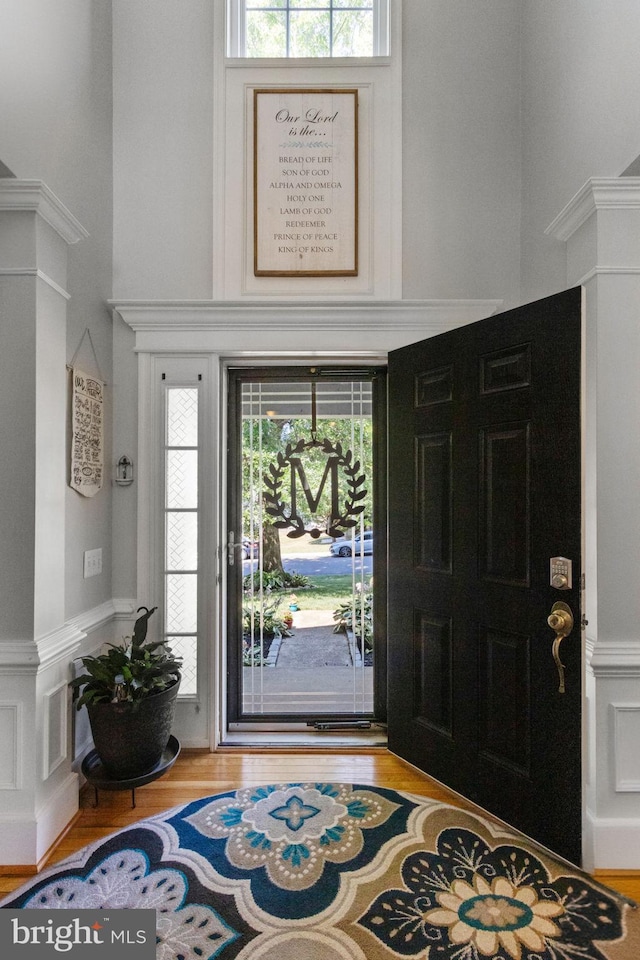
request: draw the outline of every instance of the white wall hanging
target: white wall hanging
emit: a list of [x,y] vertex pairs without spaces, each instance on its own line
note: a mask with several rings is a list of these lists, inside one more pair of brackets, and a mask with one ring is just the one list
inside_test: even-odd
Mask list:
[[103,427],[104,387],[103,381],[85,373],[75,366],[72,370],[72,432],[71,455],[70,486],[85,497],[94,497],[102,487],[104,471],[104,431]]

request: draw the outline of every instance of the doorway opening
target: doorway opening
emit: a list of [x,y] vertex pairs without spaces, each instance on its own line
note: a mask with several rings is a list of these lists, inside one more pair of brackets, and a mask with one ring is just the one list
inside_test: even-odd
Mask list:
[[228,723],[231,730],[255,726],[261,729],[303,725],[313,730],[365,729],[386,719],[386,617],[385,412],[385,374],[380,369],[306,368],[229,369],[229,403],[227,587],[228,625]]

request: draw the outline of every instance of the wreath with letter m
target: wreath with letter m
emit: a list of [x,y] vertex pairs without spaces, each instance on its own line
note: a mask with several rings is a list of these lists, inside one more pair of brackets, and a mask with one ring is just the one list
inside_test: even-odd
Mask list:
[[[357,524],[359,515],[365,511],[365,505],[361,502],[368,492],[364,486],[366,475],[361,472],[361,462],[354,458],[351,450],[344,450],[340,442],[333,444],[326,439],[299,440],[296,444],[287,444],[284,453],[278,452],[275,463],[270,464],[267,472],[263,475],[265,510],[274,520],[273,526],[280,529],[290,529],[286,536],[297,539],[307,533],[316,540],[324,531],[331,537],[338,537]],[[324,530],[315,526],[307,528],[303,519],[293,507],[296,501],[295,480],[295,468],[300,462],[300,455],[310,449],[320,449],[324,455],[340,469],[345,479],[347,494],[343,504],[338,504],[338,490],[332,490],[332,503],[338,507],[328,518]],[[287,504],[284,498],[284,483],[287,472],[291,478],[291,507],[287,513]],[[305,488],[307,502],[311,508],[313,501]]]

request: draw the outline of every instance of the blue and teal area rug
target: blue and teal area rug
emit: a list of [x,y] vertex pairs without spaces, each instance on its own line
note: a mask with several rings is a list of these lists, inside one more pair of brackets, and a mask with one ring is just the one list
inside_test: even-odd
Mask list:
[[467,812],[416,795],[364,785],[308,782],[247,788],[199,800],[138,823],[88,847],[45,872],[1,902],[4,908],[155,908],[157,915],[157,960],[231,960],[390,960],[395,957],[428,960],[636,960],[640,957],[640,921],[633,907],[589,878],[532,846],[525,838]]

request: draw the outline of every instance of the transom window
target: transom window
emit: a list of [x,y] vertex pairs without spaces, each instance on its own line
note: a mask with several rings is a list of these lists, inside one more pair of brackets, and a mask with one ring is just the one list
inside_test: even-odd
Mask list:
[[388,0],[228,0],[229,28],[229,56],[254,58],[361,57],[383,56],[388,53]]

